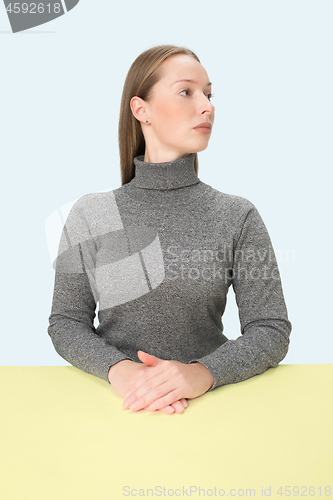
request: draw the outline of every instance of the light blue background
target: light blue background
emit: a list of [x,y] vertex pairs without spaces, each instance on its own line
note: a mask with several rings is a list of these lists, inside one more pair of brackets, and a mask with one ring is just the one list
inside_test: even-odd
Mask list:
[[[333,349],[331,313],[332,291],[332,152],[333,122],[332,89],[333,5],[332,1],[258,0],[223,1],[219,0],[182,2],[82,0],[71,12],[49,23],[24,32],[12,34],[4,6],[0,5],[1,82],[1,133],[2,289],[1,293],[2,323],[0,354],[0,365],[68,365],[55,351],[47,332],[52,300],[54,277],[45,236],[45,220],[51,212],[87,193],[117,188],[121,185],[117,136],[120,101],[124,81],[130,65],[143,50],[159,44],[183,45],[195,51],[213,83],[213,103],[216,108],[214,128],[208,149],[199,154],[199,179],[220,191],[245,197],[254,203],[268,228],[278,260],[287,307],[293,328],[289,353],[282,363],[331,363]],[[230,289],[224,321],[226,337],[237,338],[240,334],[237,307]]]

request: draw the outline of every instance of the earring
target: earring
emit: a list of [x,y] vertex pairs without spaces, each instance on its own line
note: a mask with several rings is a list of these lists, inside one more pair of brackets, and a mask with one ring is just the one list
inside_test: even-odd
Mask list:
[[148,123],[148,120],[146,120],[146,123]]

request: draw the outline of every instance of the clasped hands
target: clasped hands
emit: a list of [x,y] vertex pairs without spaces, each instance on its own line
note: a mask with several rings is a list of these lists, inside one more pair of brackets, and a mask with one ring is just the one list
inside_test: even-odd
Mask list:
[[200,363],[186,364],[172,360],[164,360],[139,350],[138,357],[142,363],[135,362],[128,360],[122,360],[111,367],[108,374],[108,378],[115,393],[119,396],[125,398],[123,406],[134,411],[145,409],[152,411],[160,410],[167,414],[182,413],[188,405],[186,398],[191,399],[198,397],[207,392],[214,383],[214,379],[207,368]]

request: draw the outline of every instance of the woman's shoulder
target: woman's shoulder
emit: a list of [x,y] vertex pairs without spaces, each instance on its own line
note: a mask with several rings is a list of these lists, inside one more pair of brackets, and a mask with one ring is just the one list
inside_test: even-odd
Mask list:
[[252,209],[256,209],[255,205],[248,199],[242,196],[223,192],[209,185],[204,183],[201,181],[202,184],[205,189],[210,195],[212,202],[216,204],[216,208],[221,208],[245,212],[247,212]]
[[82,212],[92,213],[96,210],[98,211],[104,206],[114,202],[114,190],[112,189],[101,191],[88,193],[83,195],[74,201],[72,205],[72,210],[76,210]]

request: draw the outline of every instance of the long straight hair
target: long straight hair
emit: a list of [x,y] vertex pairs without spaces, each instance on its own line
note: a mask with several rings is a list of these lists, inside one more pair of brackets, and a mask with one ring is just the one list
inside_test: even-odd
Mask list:
[[[136,156],[145,155],[145,141],[140,122],[134,116],[130,107],[130,102],[133,96],[137,96],[148,102],[151,95],[153,86],[158,82],[161,76],[158,70],[163,61],[172,56],[178,54],[185,54],[191,56],[200,63],[200,61],[196,54],[189,49],[172,45],[159,45],[151,48],[141,53],[132,64],[127,74],[124,85],[121,101],[120,113],[118,129],[118,138],[120,158],[121,178],[122,185],[131,181],[135,175],[135,168],[133,160]],[[194,167],[196,175],[198,175],[198,158],[196,152],[195,157]]]

